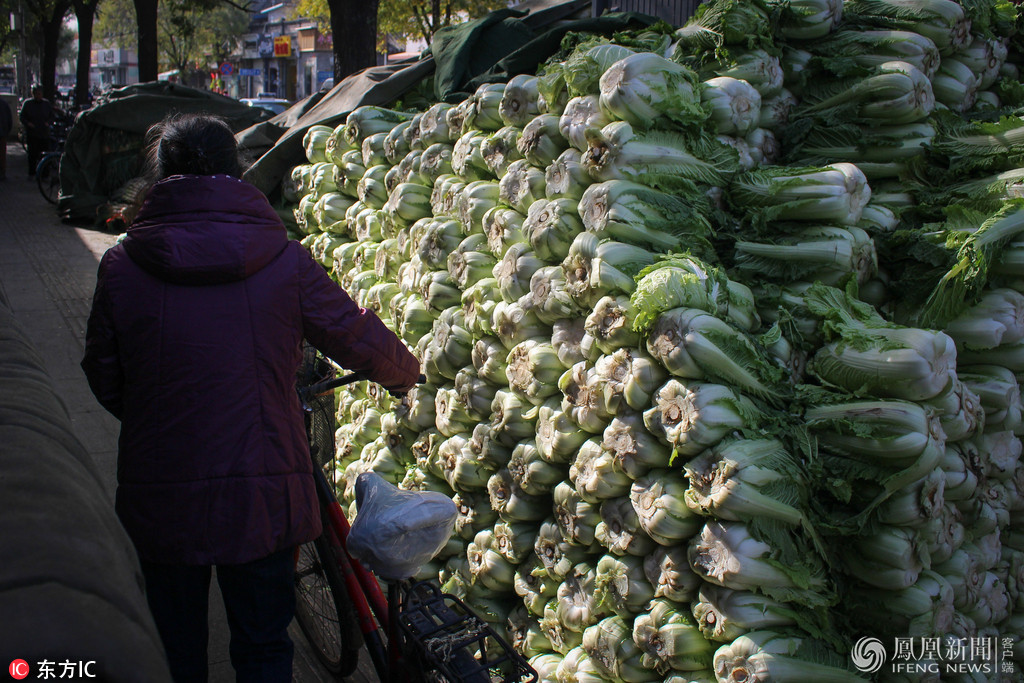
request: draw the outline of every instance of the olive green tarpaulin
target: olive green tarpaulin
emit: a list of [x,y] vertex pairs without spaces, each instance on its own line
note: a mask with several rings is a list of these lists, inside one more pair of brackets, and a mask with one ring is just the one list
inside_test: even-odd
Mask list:
[[506,9],[493,12],[481,19],[440,29],[434,36],[430,50],[436,65],[434,92],[439,101],[459,101],[466,96],[470,80],[493,69],[498,62],[533,39],[537,34],[523,21],[524,13]]
[[410,64],[406,63],[369,68],[352,75],[340,83],[288,128],[281,130],[273,121],[244,130],[236,136],[243,153],[250,155],[262,149],[266,150],[251,166],[243,178],[274,199],[281,182],[292,167],[305,161],[302,139],[306,131],[313,125],[336,126],[343,122],[349,113],[358,106],[374,104],[382,105],[393,101],[432,73],[434,60],[428,59]]
[[[305,132],[313,125],[339,126],[353,109],[366,105],[391,106],[428,77],[432,77],[431,96],[437,101],[458,102],[484,82],[503,82],[518,74],[535,72],[539,65],[558,51],[563,37],[573,31],[610,35],[621,30],[648,26],[657,22],[657,17],[636,13],[614,13],[595,18],[579,18],[579,12],[590,9],[590,0],[574,0],[528,14],[513,10],[498,10],[482,18],[440,30],[435,36],[432,48],[416,61],[369,68],[345,79],[279,137],[274,145],[256,160],[244,178],[273,199],[277,199],[281,181],[292,167],[306,162],[301,142]],[[264,125],[241,133],[238,137],[243,149],[265,149],[272,126]]]
[[207,91],[162,81],[132,85],[111,91],[99,100],[92,108],[81,113],[68,135],[60,169],[61,191],[58,208],[63,218],[74,221],[96,221],[99,209],[115,198],[118,190],[138,174],[140,157],[146,131],[170,113],[208,113],[223,117],[236,133],[274,116],[269,111],[256,107],[250,107],[232,98]]
[[295,104],[285,111],[266,121],[261,122],[241,132],[237,136],[240,147],[243,151],[243,161],[253,161],[259,158],[275,145],[278,140],[290,129],[297,125],[298,121],[317,105],[328,93],[328,91],[319,91]]
[[613,13],[594,18],[561,21],[539,28],[532,27],[528,20],[512,10],[499,10],[480,20],[442,29],[435,34],[432,49],[436,63],[435,92],[438,100],[449,102],[463,99],[484,83],[505,81],[518,74],[536,72],[539,65],[557,52],[565,35],[574,32],[610,35],[623,30],[641,28],[655,23],[657,18],[641,13]]

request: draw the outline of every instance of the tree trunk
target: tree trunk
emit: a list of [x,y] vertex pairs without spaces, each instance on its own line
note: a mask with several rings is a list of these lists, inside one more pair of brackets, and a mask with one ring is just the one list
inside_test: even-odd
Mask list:
[[336,84],[352,73],[377,64],[376,40],[377,36],[377,15],[379,0],[328,0],[334,56],[334,76]]
[[136,13],[138,28],[138,65],[140,82],[146,82],[157,81],[159,72],[158,61],[158,33],[157,28],[158,0],[133,0]]
[[52,101],[56,98],[56,70],[58,54],[58,46],[64,18],[71,3],[67,2],[59,2],[54,5],[52,15],[41,20],[40,25],[43,41],[43,47],[41,59],[41,83],[45,97]]
[[74,5],[78,26],[78,52],[76,68],[76,76],[75,103],[81,107],[87,107],[89,100],[89,72],[90,68],[93,25],[97,4],[97,0],[75,0]]

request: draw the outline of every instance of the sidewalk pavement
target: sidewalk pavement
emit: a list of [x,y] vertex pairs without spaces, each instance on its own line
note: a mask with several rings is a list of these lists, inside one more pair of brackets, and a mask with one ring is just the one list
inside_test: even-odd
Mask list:
[[[26,153],[17,142],[8,143],[7,179],[0,182],[0,288],[6,292],[11,308],[45,362],[57,391],[67,405],[75,432],[98,466],[112,503],[116,484],[116,457],[119,422],[100,407],[92,395],[79,365],[84,352],[84,339],[99,259],[118,237],[89,226],[77,227],[61,223],[55,207],[44,200],[34,179],[27,176]],[[213,580],[210,605],[210,683],[227,683],[235,680],[228,653],[228,627],[217,585]],[[311,683],[333,680],[315,659],[294,621],[290,630],[296,649],[293,681]],[[362,660],[360,670],[348,680],[357,683],[377,681]]]

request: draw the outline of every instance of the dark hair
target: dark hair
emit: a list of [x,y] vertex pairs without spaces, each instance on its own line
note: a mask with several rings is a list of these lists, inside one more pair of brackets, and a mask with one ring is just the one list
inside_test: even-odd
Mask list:
[[175,175],[228,175],[239,178],[244,170],[234,134],[225,121],[218,117],[206,114],[173,114],[150,128],[147,132],[147,175],[151,183]]

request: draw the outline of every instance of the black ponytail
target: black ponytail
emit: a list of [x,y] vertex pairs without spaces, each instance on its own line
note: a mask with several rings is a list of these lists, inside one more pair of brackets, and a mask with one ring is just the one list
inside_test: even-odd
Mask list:
[[227,123],[221,118],[205,114],[174,114],[151,127],[147,133],[148,150],[147,161],[148,170],[147,175],[152,182],[175,175],[227,175],[239,178],[244,170],[234,135]]

